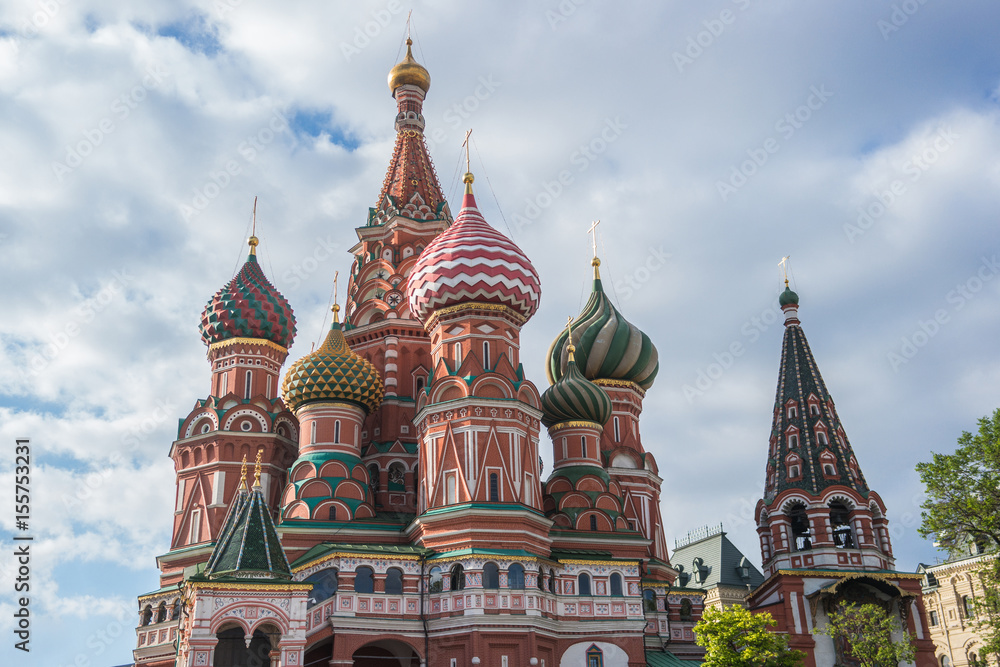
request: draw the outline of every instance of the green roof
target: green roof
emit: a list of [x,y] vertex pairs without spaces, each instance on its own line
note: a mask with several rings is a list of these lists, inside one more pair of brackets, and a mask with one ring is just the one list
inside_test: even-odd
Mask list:
[[[678,569],[684,567],[680,579],[685,586],[705,590],[721,585],[730,586],[749,586],[753,589],[763,583],[764,577],[752,561],[748,558],[726,537],[726,533],[721,531],[681,547],[675,548],[671,560],[673,566]],[[739,574],[738,569],[741,563],[749,567],[749,578],[743,579]]]
[[649,667],[699,667],[703,662],[699,660],[683,660],[672,654],[667,652],[651,651],[647,651],[645,655],[646,659],[646,665]]
[[251,492],[241,489],[234,500],[227,515],[218,541],[205,569],[206,574],[211,580],[235,575],[246,578],[270,580],[291,578],[291,572],[259,483],[255,484]]

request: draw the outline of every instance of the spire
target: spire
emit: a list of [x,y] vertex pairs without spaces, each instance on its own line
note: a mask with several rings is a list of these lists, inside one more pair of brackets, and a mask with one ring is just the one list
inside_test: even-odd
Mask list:
[[256,226],[256,215],[257,197],[255,196],[254,200],[252,218],[252,233],[248,240],[248,244],[250,248],[249,254],[252,258],[256,256],[256,247],[259,243],[259,240],[256,236],[255,230]]
[[[253,488],[247,492],[244,479],[227,514],[220,536],[206,565],[205,574],[211,579],[226,577],[245,579],[291,579],[290,567],[282,548],[260,483],[262,448],[257,455]],[[246,463],[244,456],[244,476]]]
[[593,258],[591,264],[594,269],[594,280],[600,280],[599,267],[601,263],[597,251],[597,227],[601,221],[596,219],[592,224],[588,231],[592,236]]
[[869,491],[834,405],[797,317],[798,297],[788,286],[778,299],[786,318],[771,434],[771,453],[764,497],[768,502],[785,489],[796,488],[816,496],[829,486],[840,485],[849,487],[865,497]]

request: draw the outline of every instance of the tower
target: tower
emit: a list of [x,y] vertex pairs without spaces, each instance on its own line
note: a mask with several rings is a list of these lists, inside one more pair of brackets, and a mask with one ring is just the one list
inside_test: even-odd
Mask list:
[[829,637],[812,635],[812,628],[826,624],[826,613],[845,603],[875,602],[900,621],[902,627],[916,637],[918,667],[935,665],[933,646],[928,635],[918,574],[895,572],[885,506],[879,495],[869,488],[802,329],[798,315],[799,298],[787,282],[778,302],[785,315],[781,360],[768,449],[764,496],[757,504],[755,514],[760,542],[765,580],[748,598],[750,609],[770,612],[778,622],[777,632],[788,632],[790,647],[806,652],[806,667],[828,667],[843,663],[847,647],[835,644]]
[[428,339],[423,327],[412,315],[405,300],[405,282],[426,245],[453,222],[425,143],[422,105],[430,85],[430,74],[412,57],[412,42],[408,38],[406,57],[389,72],[389,87],[397,104],[395,148],[375,206],[369,209],[367,224],[356,229],[359,242],[350,250],[354,256],[349,280],[344,331],[345,339],[356,352],[372,362],[384,381],[385,397],[381,405],[369,414],[362,429],[361,447],[372,484],[376,508],[412,514],[416,510],[415,475],[417,436],[412,429],[417,394],[426,386],[431,369]]

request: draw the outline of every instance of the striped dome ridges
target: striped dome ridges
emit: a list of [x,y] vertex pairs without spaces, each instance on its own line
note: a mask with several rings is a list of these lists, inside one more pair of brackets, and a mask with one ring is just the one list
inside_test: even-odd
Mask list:
[[[614,306],[603,290],[600,278],[595,278],[592,293],[582,313],[572,324],[576,360],[584,377],[590,380],[614,379],[634,382],[645,391],[652,386],[659,368],[657,351],[648,336],[626,320]],[[553,342],[548,351],[546,369],[550,383],[554,383],[565,375],[568,363],[567,333],[565,329]]]
[[570,360],[566,371],[561,378],[542,394],[541,401],[543,412],[542,422],[547,427],[563,422],[572,421],[586,421],[593,422],[603,427],[611,416],[612,406],[610,398],[603,389],[585,378],[580,372],[574,360]]
[[296,331],[294,314],[288,302],[268,280],[259,265],[255,255],[251,254],[237,275],[210,299],[203,312],[199,329],[206,345],[240,337],[265,339],[286,348],[291,347]]
[[282,398],[292,412],[305,403],[316,401],[344,401],[358,404],[369,413],[378,408],[383,400],[384,388],[382,378],[372,364],[352,351],[345,340],[340,324],[335,321],[324,342],[318,349],[293,363],[286,374],[282,386]]
[[425,324],[435,311],[450,306],[473,302],[505,305],[528,320],[537,309],[540,299],[540,282],[536,271],[526,256],[512,241],[489,225],[478,209],[472,193],[465,193],[463,206],[454,224],[428,244],[418,259],[409,278],[407,292],[410,311]]

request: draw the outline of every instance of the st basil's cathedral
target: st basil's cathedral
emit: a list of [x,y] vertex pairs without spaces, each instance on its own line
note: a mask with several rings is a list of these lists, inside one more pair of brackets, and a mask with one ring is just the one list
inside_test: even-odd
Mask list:
[[[582,667],[697,666],[703,653],[692,632],[706,604],[699,556],[691,573],[669,559],[660,509],[661,475],[639,432],[644,398],[658,376],[658,353],[650,337],[626,319],[603,290],[598,258],[580,269],[581,283],[592,270],[592,290],[583,311],[552,341],[544,364],[549,387],[540,393],[520,362],[520,332],[540,306],[540,278],[525,253],[485,220],[476,203],[473,174],[465,173],[461,208],[454,219],[425,145],[422,106],[430,85],[429,72],[414,60],[408,39],[406,57],[390,71],[389,86],[397,105],[395,146],[376,204],[358,229],[344,310],[334,303],[331,328],[320,346],[281,372],[297,330],[292,307],[259,266],[254,236],[243,268],[208,302],[199,325],[211,370],[210,392],[182,420],[170,453],[177,476],[171,548],[158,558],[159,589],[139,596],[136,667],[421,667]],[[763,497],[756,512],[766,580],[745,598],[750,607],[770,611],[812,667],[843,658],[843,649],[810,634],[819,613],[847,599],[878,599],[918,636],[918,667],[931,665],[918,577],[894,572],[884,505],[868,488],[797,320],[798,296],[788,288],[781,298],[786,327]],[[552,471],[543,472],[538,437],[544,426],[552,443]]]

